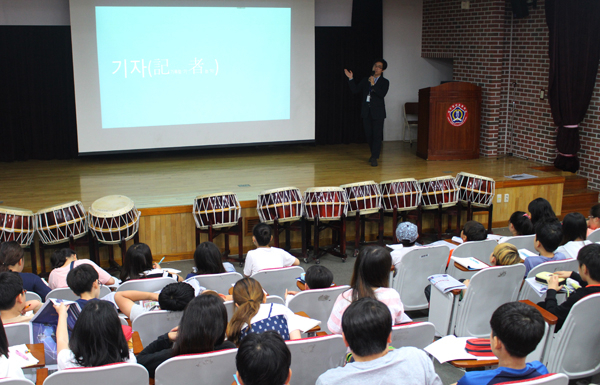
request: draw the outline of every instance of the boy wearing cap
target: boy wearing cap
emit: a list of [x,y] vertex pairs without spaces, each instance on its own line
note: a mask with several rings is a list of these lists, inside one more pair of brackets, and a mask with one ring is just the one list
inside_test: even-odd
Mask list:
[[396,237],[400,243],[403,247],[399,249],[395,249],[391,254],[392,258],[392,263],[396,266],[401,262],[402,257],[415,248],[422,247],[419,243],[415,243],[419,236],[418,229],[416,225],[410,222],[403,222],[398,225],[396,231]]

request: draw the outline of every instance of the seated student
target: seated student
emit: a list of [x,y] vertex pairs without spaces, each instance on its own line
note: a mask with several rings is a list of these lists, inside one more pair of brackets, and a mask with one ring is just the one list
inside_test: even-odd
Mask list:
[[391,253],[393,263],[396,267],[399,264],[403,256],[407,254],[409,251],[422,246],[416,242],[419,236],[418,231],[418,227],[414,224],[410,222],[403,222],[399,223],[396,229],[396,237],[403,246],[401,249],[393,250]]
[[[305,277],[305,290],[318,289],[323,289],[330,288],[333,282],[333,274],[327,267],[320,265],[313,265],[306,270]],[[299,293],[299,291],[286,291],[286,297],[289,295],[295,295]]]
[[[186,306],[195,296],[195,292],[193,287],[187,283],[183,282],[179,282],[166,285],[159,294],[155,293],[138,291],[116,291],[114,299],[120,311],[126,315],[132,322],[140,315],[148,311],[155,310],[183,311]],[[152,308],[148,309],[141,304],[135,303],[143,300],[152,301],[158,301],[159,309]]]
[[534,234],[534,227],[528,214],[524,212],[520,211],[515,211],[509,219],[509,223],[508,227],[510,232],[512,236],[530,235]]
[[591,233],[600,228],[600,203],[597,204],[591,207],[590,212],[587,223],[588,223],[587,235],[588,237]]
[[458,381],[457,385],[483,385],[531,379],[548,373],[547,369],[540,361],[526,362],[527,355],[534,351],[545,333],[545,322],[538,310],[531,306],[518,302],[510,302],[500,306],[493,314],[490,321],[491,331],[490,341],[492,351],[499,360],[498,368],[484,371],[474,371],[468,372]]
[[130,352],[116,311],[113,305],[107,301],[94,301],[87,304],[78,317],[70,337],[67,325],[67,306],[63,303],[54,306],[58,314],[58,322],[56,331],[57,359],[58,370],[77,367],[93,367],[122,362],[137,363],[133,352]]
[[239,347],[236,357],[236,380],[241,385],[286,385],[290,383],[292,372],[290,368],[291,364],[291,353],[285,342],[279,334],[274,332],[264,332],[266,333],[248,335],[242,342]]
[[9,344],[5,332],[4,327],[2,323],[0,323],[0,378],[25,379],[23,372],[19,364],[12,361],[8,351]]
[[539,255],[527,257],[524,262],[526,269],[525,277],[533,267],[545,262],[563,260],[567,259],[565,255],[561,253],[555,253],[563,237],[562,226],[560,222],[556,219],[553,220],[541,221],[536,224],[535,229],[536,235],[534,241],[534,246]]
[[23,273],[24,263],[24,251],[18,243],[14,241],[8,241],[10,242],[5,242],[0,245],[0,272],[7,271],[11,271],[19,273],[23,281],[23,286],[25,290],[37,293],[44,301],[46,296],[51,290],[49,286],[36,274],[30,273]]
[[546,199],[539,197],[530,202],[528,206],[528,210],[530,214],[530,219],[535,228],[535,226],[539,221],[556,220],[557,218],[550,203]]
[[23,282],[19,274],[15,272],[2,272],[0,275],[0,314],[3,324],[25,322],[29,322],[33,315],[25,315],[30,311],[36,312],[42,307],[42,303],[36,300],[26,301],[26,290],[23,289]]
[[180,276],[161,269],[159,263],[153,263],[151,250],[145,243],[137,243],[129,247],[126,253],[121,271],[120,278],[122,282],[132,279],[140,279],[151,278],[170,277],[180,281],[184,280]]
[[334,334],[342,334],[342,317],[346,309],[352,302],[365,297],[376,299],[384,303],[388,307],[395,325],[410,320],[404,318],[404,309],[398,293],[395,289],[389,287],[389,279],[392,263],[391,255],[386,248],[379,246],[367,246],[362,248],[355,262],[353,273],[350,284],[351,288],[339,295],[333,307],[332,312],[327,323],[329,330]]
[[[461,238],[464,243],[469,242],[473,242],[482,241],[487,239],[487,231],[484,226],[480,223],[472,220],[465,223],[465,224],[461,233]],[[451,250],[447,261],[447,268],[449,264],[454,250]]]
[[257,248],[248,252],[246,256],[243,274],[248,277],[256,273],[260,270],[293,266],[298,266],[301,262],[285,250],[278,248],[268,246],[272,239],[272,230],[270,226],[264,223],[259,223],[253,227],[253,242]]
[[248,335],[254,333],[261,333],[268,330],[272,330],[278,332],[286,340],[301,339],[301,334],[300,325],[302,321],[302,317],[296,315],[284,305],[274,303],[266,304],[266,296],[262,287],[259,282],[252,278],[245,278],[240,280],[234,285],[233,292],[233,300],[236,306],[236,309],[227,327],[227,339],[239,346],[240,342]]
[[441,385],[442,381],[435,372],[432,362],[424,351],[413,347],[406,347],[390,350],[392,327],[392,319],[390,313],[385,304],[372,298],[362,298],[353,302],[344,312],[342,323],[344,342],[351,350],[354,362],[346,364],[346,366],[330,369],[319,376],[316,385],[340,384],[350,385],[377,384],[388,384]]
[[[548,288],[545,301],[537,304],[557,316],[558,320],[554,331],[560,330],[568,314],[575,303],[586,296],[591,294],[600,293],[600,244],[593,244],[587,245],[580,249],[577,258],[579,265],[579,274],[575,272],[563,271],[555,272],[548,282]],[[571,278],[577,281],[582,287],[569,295],[566,301],[559,305],[556,299],[556,294],[561,288],[558,283],[558,278]]]
[[563,253],[567,258],[576,259],[580,249],[584,246],[591,243],[590,241],[586,240],[587,236],[587,227],[586,218],[580,213],[568,213],[563,219],[562,225],[563,235],[562,245],[557,248],[556,253]]
[[98,273],[100,282],[104,285],[113,285],[117,280],[108,273],[92,261],[87,259],[78,260],[76,253],[71,248],[64,248],[54,252],[50,259],[51,264],[53,269],[50,273],[48,282],[51,289],[68,287],[66,280],[67,275],[70,270],[82,264],[90,264]]
[[186,280],[197,275],[213,274],[217,274],[236,271],[233,265],[228,262],[222,262],[222,257],[219,249],[213,242],[204,242],[199,244],[194,253],[194,260],[195,264],[194,271],[186,276]]
[[185,309],[179,325],[150,344],[137,356],[137,362],[142,365],[148,370],[150,378],[154,378],[156,368],[163,362],[172,357],[180,355],[202,353],[237,348],[231,341],[225,341],[225,334],[227,326],[227,312],[222,300],[215,292],[207,291],[191,301]]
[[97,272],[91,265],[83,264],[76,267],[69,272],[67,276],[67,281],[68,287],[72,290],[74,294],[80,297],[76,302],[77,302],[82,310],[90,300],[98,300],[100,293],[100,286]]

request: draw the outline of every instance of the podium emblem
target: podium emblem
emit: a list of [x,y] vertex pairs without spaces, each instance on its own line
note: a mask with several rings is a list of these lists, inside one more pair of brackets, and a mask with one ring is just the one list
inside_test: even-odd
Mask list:
[[447,112],[447,119],[450,124],[457,127],[463,125],[467,120],[468,116],[468,112],[467,107],[460,103],[456,103],[451,105]]

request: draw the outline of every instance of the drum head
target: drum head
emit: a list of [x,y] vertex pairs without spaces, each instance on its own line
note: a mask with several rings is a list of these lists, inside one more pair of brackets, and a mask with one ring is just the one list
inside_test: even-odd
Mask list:
[[81,205],[83,204],[79,201],[74,201],[66,203],[65,203],[54,206],[48,207],[41,209],[37,212],[37,214],[41,214],[58,210],[75,206]]
[[93,202],[89,210],[89,214],[96,217],[105,218],[113,217],[123,215],[131,211],[135,206],[134,201],[125,196],[119,195],[112,195],[103,197]]
[[311,187],[313,188],[308,188],[305,192],[305,193],[324,192],[340,192],[345,191],[340,187]]
[[475,174],[468,173],[464,172],[459,172],[457,175],[457,177],[462,176],[467,177],[484,180],[487,181],[494,182],[494,179],[487,177]]
[[5,206],[0,206],[0,213],[10,214],[22,216],[32,216],[33,212],[30,210],[24,209]]
[[374,181],[362,181],[364,182],[359,182],[341,185],[340,187],[343,188],[348,188],[361,186],[376,185],[378,184]]
[[267,195],[282,192],[287,191],[294,190],[299,192],[299,189],[297,187],[289,186],[291,187],[286,187],[274,189],[266,190],[262,191],[259,195]]

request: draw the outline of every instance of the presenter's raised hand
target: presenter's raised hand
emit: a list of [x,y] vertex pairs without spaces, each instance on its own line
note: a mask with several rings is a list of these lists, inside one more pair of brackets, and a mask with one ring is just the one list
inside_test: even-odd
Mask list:
[[375,84],[375,80],[374,76],[370,76],[368,80],[369,80],[370,83],[373,87]]
[[353,78],[353,72],[346,69],[344,69],[345,75],[349,78],[347,79],[352,80]]

